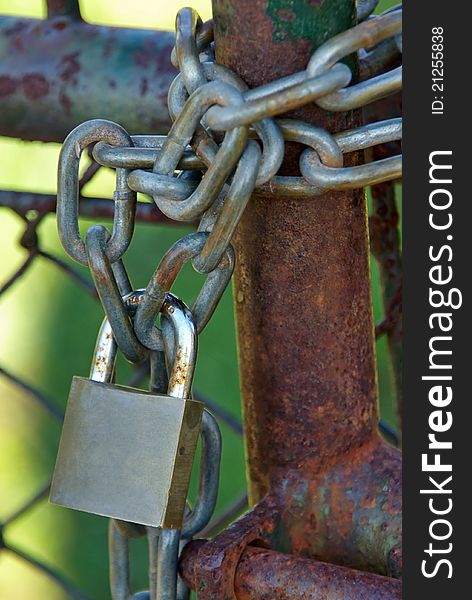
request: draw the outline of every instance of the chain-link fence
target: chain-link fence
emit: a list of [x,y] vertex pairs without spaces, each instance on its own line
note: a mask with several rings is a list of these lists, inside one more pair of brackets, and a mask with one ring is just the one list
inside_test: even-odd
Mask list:
[[[4,191],[0,193],[0,202],[21,219],[23,231],[18,242],[27,254],[20,267],[1,284],[0,295],[2,300],[8,295],[15,296],[15,289],[23,280],[27,280],[30,272],[35,269],[36,262],[43,262],[58,270],[77,287],[77,294],[83,293],[93,299],[98,300],[93,284],[83,273],[64,258],[56,255],[44,249],[41,243],[40,225],[43,220],[52,218],[47,216],[50,210],[54,208],[55,200],[53,196]],[[53,579],[73,598],[84,598],[83,594],[65,579],[63,575],[40,560],[9,542],[8,530],[19,520],[39,503],[46,501],[49,489],[49,481],[45,481],[41,488],[17,508],[3,518],[2,529],[4,533],[2,549],[26,561]],[[12,386],[20,390],[25,399],[38,405],[51,420],[62,423],[65,396],[61,406],[53,399],[34,385],[34,378],[24,377],[7,368],[0,366],[0,374],[9,384],[4,393],[6,397]],[[221,404],[208,399],[205,394],[196,389],[193,393],[195,397],[202,400],[218,418],[224,429],[230,430],[238,437],[242,437],[242,426],[239,418],[230,412]],[[213,532],[231,520],[245,508],[247,500],[246,492],[242,490],[229,503],[219,514],[210,526],[208,532]],[[81,201],[87,216],[104,218],[113,207],[109,200],[88,198]],[[144,386],[147,375],[147,365],[142,365],[133,369],[125,383],[137,387]],[[138,210],[138,219],[142,222],[153,222],[160,219],[151,205],[142,203]],[[80,181],[81,190],[98,172],[98,165],[92,161],[84,172]],[[56,322],[55,327],[67,328],[73,316],[69,315],[69,319],[61,324]],[[94,323],[91,319],[90,332],[93,338]],[[6,263],[1,271],[8,272]],[[89,354],[91,359],[93,346],[91,344]],[[239,470],[241,470],[242,456],[239,461]],[[30,343],[36,346],[34,338]],[[88,331],[83,334],[88,337]],[[36,350],[40,352],[39,344]]]
[[[53,196],[3,191],[0,194],[0,203],[9,210],[21,219],[23,231],[18,241],[26,254],[24,261],[2,284],[0,291],[0,300],[4,300],[7,295],[14,297],[21,280],[27,280],[29,272],[35,268],[35,263],[41,261],[56,269],[77,288],[77,294],[83,294],[97,300],[97,295],[89,278],[63,258],[43,248],[41,238],[40,225],[54,207],[56,202]],[[70,582],[66,576],[48,564],[9,540],[8,531],[39,503],[46,502],[49,489],[49,480],[45,480],[36,491],[2,520],[2,550],[28,563],[52,579],[72,598],[80,599],[88,597]],[[381,189],[374,190],[373,199],[374,214],[371,219],[373,246],[380,260],[386,260],[390,271],[394,270],[391,260],[384,259],[386,252],[392,252],[395,245],[396,227],[397,220],[393,184],[383,184]],[[24,377],[0,365],[0,374],[10,385],[3,394],[8,394],[11,387],[16,388],[26,401],[39,406],[48,419],[61,423],[63,416],[64,396],[61,405],[35,386],[34,377]],[[377,326],[378,337],[394,333],[401,313],[399,279],[392,284],[393,274],[387,280],[391,298],[385,318]],[[242,426],[238,417],[224,407],[225,402],[214,402],[196,388],[195,397],[204,401],[223,426],[223,431],[230,431],[242,437]],[[207,531],[210,535],[240,514],[247,504],[247,493],[242,489],[219,513]],[[89,217],[111,216],[111,201],[104,199],[82,198],[81,203],[83,214]],[[147,375],[147,365],[135,367],[126,382],[129,386],[142,386]],[[151,205],[142,203],[138,210],[138,219],[142,222],[158,221],[159,217]],[[231,457],[223,462],[223,487],[228,476],[241,468],[242,459],[240,455],[236,469]],[[81,177],[81,189],[97,174],[98,165],[92,161]],[[56,322],[49,332],[52,338],[59,327],[66,329],[74,316],[70,314],[68,319],[62,323]],[[385,434],[396,444],[396,433],[384,422],[382,426]],[[386,353],[382,351],[379,357],[380,368],[385,370]],[[37,352],[41,352],[40,344],[34,338],[28,341]],[[92,319],[85,337],[93,336],[94,324]],[[88,543],[79,536],[76,543]],[[155,228],[156,236],[163,228],[159,226]],[[385,373],[380,378],[385,386]],[[3,265],[2,271],[7,272],[7,265]],[[9,405],[9,410],[14,410],[14,406]],[[234,362],[234,371],[238,366]]]

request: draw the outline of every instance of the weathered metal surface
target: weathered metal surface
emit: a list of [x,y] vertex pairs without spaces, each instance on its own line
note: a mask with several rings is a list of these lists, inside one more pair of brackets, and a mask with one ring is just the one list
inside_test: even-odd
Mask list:
[[[268,491],[273,469],[295,464],[299,469],[315,457],[319,470],[330,460],[367,441],[377,421],[377,401],[365,199],[362,191],[330,193],[316,199],[295,200],[278,197],[271,202],[255,193],[236,234],[237,256],[235,295],[249,471],[251,483],[251,501],[257,501]],[[282,77],[306,66],[312,50],[337,31],[320,26],[327,20],[335,23],[340,32],[353,24],[354,3],[349,0],[316,4],[307,1],[296,4],[302,14],[293,14],[290,19],[304,19],[303,36],[288,33],[282,37],[273,33],[287,17],[280,2],[277,20],[271,16],[276,2],[233,0],[229,11],[226,2],[214,1],[214,12],[217,60],[237,71],[250,85],[258,85],[276,77]],[[361,124],[357,113],[331,115],[311,105],[300,111],[302,118],[334,132]],[[298,174],[291,158],[286,165],[286,174]]]
[[394,577],[401,575],[401,555],[397,552],[401,545],[401,485],[400,480],[401,460],[399,451],[387,445],[374,433],[370,441],[360,447],[355,447],[347,454],[343,454],[320,470],[317,459],[313,458],[302,472],[294,468],[282,474],[271,484],[277,495],[277,504],[280,508],[277,527],[271,541],[271,547],[300,556],[310,557]]
[[54,9],[52,18],[42,20],[8,17],[0,17],[0,135],[47,141],[62,141],[69,132],[81,122],[96,117],[106,118],[117,122],[133,133],[163,133],[169,129],[170,121],[166,104],[167,92],[176,71],[169,61],[174,39],[173,33],[91,25],[76,17],[60,16]]
[[375,431],[369,442],[337,458],[320,470],[315,457],[301,469],[294,466],[281,467],[273,476],[270,494],[252,509],[200,550],[194,573],[196,584],[211,598],[231,598],[229,591],[233,585],[238,562],[245,547],[257,541],[270,548],[300,556],[313,558],[395,577],[401,576],[401,487],[399,474],[401,469],[400,453],[380,440]]
[[[399,600],[401,596],[401,582],[397,580],[312,560],[304,559],[258,547],[246,547],[236,567],[234,586],[235,595],[238,600],[333,600]],[[184,548],[181,561],[181,569],[184,574],[187,585],[195,589],[196,580],[191,576],[195,569],[202,543],[198,541]]]
[[[401,574],[401,461],[399,452],[381,441],[377,431],[378,415],[366,207],[364,191],[331,192],[316,198],[293,198],[275,194],[269,187],[254,193],[235,235],[237,257],[234,293],[238,328],[239,356],[244,410],[250,501],[254,508],[200,549],[192,567],[182,561],[184,576],[192,580],[202,598],[222,599],[238,597],[297,598],[303,597],[350,598],[384,598],[381,586],[375,591],[366,583],[346,593],[346,581],[339,573],[333,578],[333,589],[322,593],[311,569],[316,569],[316,562],[302,561],[302,569],[285,570],[270,553],[261,555],[247,572],[246,548],[255,542],[278,551],[397,577]],[[213,0],[217,60],[235,71],[252,87],[304,68],[313,49],[333,34],[352,25],[355,5],[351,0],[289,3],[263,0]],[[334,132],[360,125],[360,113],[327,113],[311,105],[291,114]],[[282,174],[298,175],[299,148],[289,143]],[[399,583],[386,579],[394,597],[400,597]],[[345,157],[349,166],[358,164],[358,153]],[[285,557],[285,564],[291,568],[299,559]],[[274,559],[274,571],[266,557]],[[277,574],[283,583],[277,588]]]

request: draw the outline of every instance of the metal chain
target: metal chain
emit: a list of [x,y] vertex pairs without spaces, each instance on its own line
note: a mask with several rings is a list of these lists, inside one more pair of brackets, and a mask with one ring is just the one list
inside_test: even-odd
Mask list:
[[[197,332],[201,332],[211,317],[231,277],[234,266],[234,252],[230,241],[255,187],[265,190],[268,200],[275,194],[316,196],[328,190],[352,189],[401,178],[401,154],[354,167],[344,167],[343,155],[401,139],[402,123],[398,117],[334,134],[302,121],[277,117],[313,101],[328,111],[346,111],[364,106],[401,90],[401,67],[386,71],[391,62],[401,59],[401,6],[376,17],[370,16],[378,3],[374,0],[359,1],[359,25],[333,37],[314,52],[305,70],[251,90],[234,72],[214,62],[212,22],[203,23],[194,9],[182,9],[176,19],[176,43],[171,59],[180,72],[169,89],[168,104],[173,124],[167,136],[130,136],[120,125],[102,120],[89,121],[76,128],[65,140],[60,156],[57,213],[60,238],[69,256],[89,267],[116,344],[130,362],[151,361],[154,380],[163,362],[154,360],[164,352],[171,355],[175,336],[165,317],[159,329],[154,323],[181,269],[190,260],[197,271],[207,277],[191,309]],[[202,429],[202,453],[199,494],[195,508],[186,515],[182,531],[153,530],[112,522],[110,527],[111,581],[114,599],[143,598],[162,599],[186,598],[187,592],[177,576],[177,562],[182,539],[188,539],[206,527],[216,502],[221,443],[218,427],[210,413],[205,411]],[[121,260],[133,237],[136,208],[136,191],[150,195],[160,210],[172,220],[199,221],[198,231],[177,241],[161,260],[144,292],[135,295]],[[115,209],[112,233],[100,224],[90,227],[83,240],[79,233],[78,215],[79,165],[81,152],[92,144],[96,163],[116,169]],[[148,534],[150,553],[150,593],[132,595],[129,584],[128,537]],[[300,177],[277,176],[284,156],[285,140],[306,146],[300,157]],[[360,81],[351,86],[352,72],[342,61],[357,51],[360,57]],[[138,299],[129,312],[130,298]]]

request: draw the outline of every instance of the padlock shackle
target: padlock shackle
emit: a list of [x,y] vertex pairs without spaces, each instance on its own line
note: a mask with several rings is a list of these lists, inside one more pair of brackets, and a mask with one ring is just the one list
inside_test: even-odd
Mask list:
[[[182,301],[169,292],[161,309],[161,314],[172,326],[171,330],[166,326],[171,343],[166,344],[171,365],[167,395],[178,398],[189,398],[194,374],[198,344],[197,331],[191,311]],[[109,320],[105,318],[101,325],[97,339],[90,371],[90,379],[100,383],[111,383],[114,371],[117,353],[117,346]],[[145,290],[137,290],[122,298],[130,313],[141,302],[145,295]]]
[[[100,383],[111,383],[115,367],[117,352],[117,345],[110,322],[106,316],[101,325],[97,338],[90,370],[90,379]],[[140,303],[144,296],[144,290],[140,289],[132,292],[123,297],[123,301],[129,312],[134,312],[136,305]]]
[[112,329],[109,321],[105,317],[101,325],[97,338],[89,375],[91,380],[101,383],[111,383],[113,376],[117,353],[117,345],[113,335]]
[[164,326],[164,319],[171,323],[173,332],[173,339],[171,344],[165,343],[165,347],[168,352],[168,358],[171,365],[167,395],[178,398],[189,398],[194,374],[198,344],[198,340],[196,328],[192,314],[188,307],[179,299],[171,293],[167,293],[165,301],[161,309],[163,319],[162,328],[165,336],[165,329],[169,333],[169,328]]

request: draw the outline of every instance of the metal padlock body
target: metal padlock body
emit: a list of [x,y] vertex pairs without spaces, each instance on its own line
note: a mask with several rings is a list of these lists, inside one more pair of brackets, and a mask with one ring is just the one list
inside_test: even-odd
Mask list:
[[199,434],[204,404],[185,398],[189,393],[193,376],[197,341],[195,329],[190,312],[184,304],[169,294],[161,311],[174,326],[175,343],[174,362],[169,379],[168,397],[128,387],[104,383],[111,380],[116,352],[116,346],[109,325],[105,322],[98,339],[92,370],[92,377],[101,381],[79,377],[73,377],[50,495],[51,502],[71,508],[154,527],[181,528],[190,475]]

